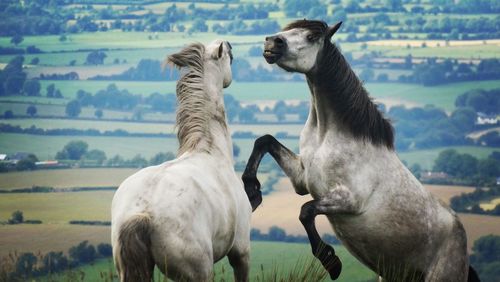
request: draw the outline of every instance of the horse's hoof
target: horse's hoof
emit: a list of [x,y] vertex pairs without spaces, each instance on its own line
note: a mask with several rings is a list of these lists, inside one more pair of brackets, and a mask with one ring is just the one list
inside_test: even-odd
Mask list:
[[337,256],[335,256],[334,261],[329,264],[327,270],[328,271],[332,280],[336,280],[340,275],[342,268],[342,264],[340,260]]
[[327,271],[329,273],[330,277],[332,280],[336,280],[339,276],[341,272],[342,266],[342,264],[338,256],[335,255],[335,253],[334,249],[330,246],[326,244],[322,244],[320,248],[321,248],[317,257],[319,258],[323,266]]

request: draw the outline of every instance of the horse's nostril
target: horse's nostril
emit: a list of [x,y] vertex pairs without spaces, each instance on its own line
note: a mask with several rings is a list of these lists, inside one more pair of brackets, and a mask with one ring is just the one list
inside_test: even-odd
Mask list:
[[279,37],[278,37],[276,38],[275,39],[275,43],[276,45],[281,47],[282,46],[286,43]]

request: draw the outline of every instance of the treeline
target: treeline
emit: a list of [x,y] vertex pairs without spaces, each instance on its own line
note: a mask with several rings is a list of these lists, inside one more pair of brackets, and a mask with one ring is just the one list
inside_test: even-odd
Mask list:
[[412,75],[401,75],[398,79],[398,81],[403,82],[420,83],[426,86],[431,86],[456,82],[500,79],[500,60],[496,59],[484,59],[476,66],[472,64],[458,63],[457,60],[453,60],[447,59],[440,63],[439,64],[435,58],[428,58],[426,63],[415,65]]
[[27,252],[19,254],[12,254],[3,259],[0,270],[1,277],[8,281],[30,281],[35,278],[58,273],[69,270],[84,265],[93,263],[96,259],[103,258],[107,258],[112,256],[112,248],[110,244],[104,243],[100,243],[96,247],[87,241],[83,241],[77,245],[70,248],[68,251],[69,257],[62,252],[50,252],[46,254],[35,254],[31,252]]
[[481,281],[488,282],[497,282],[500,275],[500,236],[496,235],[488,235],[478,238],[474,243],[472,249],[473,253],[471,254],[469,259],[471,265],[475,268],[479,275]]
[[436,159],[433,167],[433,171],[446,173],[451,179],[446,179],[446,184],[466,185],[468,186],[481,185],[491,186],[496,184],[497,178],[500,174],[500,151],[496,151],[492,153],[485,159],[478,159],[471,155],[466,153],[462,154],[453,149],[448,149],[441,152]]
[[455,196],[450,199],[450,206],[453,210],[457,212],[479,214],[489,215],[500,216],[500,204],[497,204],[493,209],[487,210],[483,209],[480,204],[500,197],[500,185],[493,185],[488,188],[483,188],[477,187],[474,192],[468,193],[464,193],[458,196]]
[[23,128],[19,126],[15,126],[8,124],[0,123],[0,132],[6,133],[29,134],[35,135],[58,136],[95,136],[118,137],[159,137],[174,138],[177,136],[174,134],[160,133],[131,133],[127,131],[121,129],[101,131],[94,129],[76,129],[72,128],[48,129],[44,129],[33,126],[27,128]]
[[[112,80],[135,81],[175,81],[179,79],[179,71],[174,68],[162,69],[160,60],[141,59],[136,67],[132,67],[120,74],[110,75],[98,75],[90,78],[90,80]],[[247,81],[251,82],[256,81],[275,81],[287,79],[285,72],[274,69],[270,70],[261,66],[253,67],[251,65],[246,59],[240,58],[235,58],[232,65],[232,71],[233,79],[239,81]],[[292,80],[301,80],[300,75],[292,76]]]
[[[250,234],[250,239],[253,241],[262,241],[283,242],[305,243],[309,243],[308,237],[304,235],[293,235],[287,234],[285,230],[277,226],[273,226],[269,228],[268,233],[263,233],[258,229],[252,227]],[[325,243],[338,245],[342,243],[334,236],[330,234],[323,234],[322,238]]]
[[457,109],[448,116],[444,110],[431,106],[426,106],[422,108],[407,108],[403,106],[395,106],[391,107],[387,114],[391,119],[395,121],[394,125],[396,130],[396,146],[398,150],[419,149],[445,146],[456,145],[468,145],[495,146],[500,143],[500,137],[496,130],[482,136],[475,142],[466,135],[472,131],[486,128],[477,124],[478,117],[478,113],[495,114],[499,114],[500,104],[500,88],[489,90],[471,90],[457,97],[455,103]]

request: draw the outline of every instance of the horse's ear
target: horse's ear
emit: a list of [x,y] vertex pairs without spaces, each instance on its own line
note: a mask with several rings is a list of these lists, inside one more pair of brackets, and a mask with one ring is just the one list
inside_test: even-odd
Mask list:
[[224,50],[224,42],[222,42],[219,46],[219,48],[217,48],[217,52],[214,54],[213,55],[214,59],[218,60],[218,59],[222,58],[222,53]]
[[327,32],[326,37],[325,37],[327,40],[331,40],[332,36],[335,34],[342,24],[342,21],[341,21],[336,24],[332,26],[329,26]]

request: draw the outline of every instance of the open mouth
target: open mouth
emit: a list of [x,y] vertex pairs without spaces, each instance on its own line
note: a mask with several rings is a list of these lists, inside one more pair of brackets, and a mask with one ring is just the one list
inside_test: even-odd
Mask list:
[[281,52],[277,52],[272,50],[265,50],[263,54],[264,57],[267,62],[267,63],[271,64],[275,63],[281,58],[283,54]]

